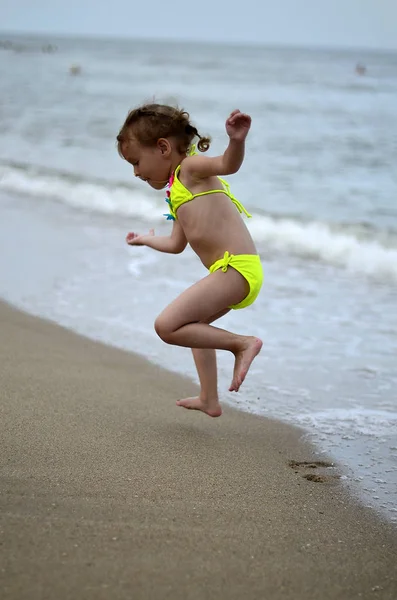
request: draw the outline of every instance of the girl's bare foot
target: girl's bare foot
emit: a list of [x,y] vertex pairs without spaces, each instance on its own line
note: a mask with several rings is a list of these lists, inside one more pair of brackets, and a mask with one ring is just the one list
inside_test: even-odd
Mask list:
[[181,406],[187,409],[194,410],[199,410],[212,417],[219,417],[222,413],[222,409],[220,404],[218,400],[214,400],[207,402],[205,402],[198,397],[194,397],[175,401],[176,405]]
[[243,349],[235,354],[235,361],[233,379],[229,389],[229,391],[233,391],[237,392],[243,382],[254,359],[259,353],[262,347],[263,343],[259,338],[253,337],[248,337],[246,340],[246,344]]

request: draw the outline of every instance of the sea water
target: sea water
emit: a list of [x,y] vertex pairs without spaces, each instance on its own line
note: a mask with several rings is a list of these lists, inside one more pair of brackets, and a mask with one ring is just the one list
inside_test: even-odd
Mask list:
[[[33,314],[47,317],[88,336],[139,353],[165,367],[197,379],[190,350],[164,345],[153,331],[154,317],[178,294],[207,273],[190,248],[176,257],[124,244],[127,231],[145,232],[153,226],[160,235],[170,231],[163,194],[134,179],[132,167],[118,157],[114,140],[130,108],[144,101],[176,102],[188,110],[201,133],[212,135],[211,154],[222,153],[227,143],[224,124],[229,112],[237,107],[253,116],[244,163],[238,174],[228,178],[234,193],[254,216],[247,222],[264,263],[265,282],[256,304],[243,311],[233,311],[220,322],[225,329],[261,336],[264,346],[239,394],[227,393],[233,366],[232,356],[218,352],[221,400],[253,413],[275,417],[304,428],[320,454],[328,453],[342,466],[346,483],[367,503],[397,522],[397,54],[356,51],[336,51],[133,41],[2,36],[0,56],[0,296]],[[367,65],[364,77],[354,72],[357,61]]]

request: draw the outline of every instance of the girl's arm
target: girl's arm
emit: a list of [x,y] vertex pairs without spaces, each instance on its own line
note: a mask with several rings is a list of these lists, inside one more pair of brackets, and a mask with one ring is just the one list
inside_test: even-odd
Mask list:
[[146,246],[161,252],[176,254],[183,252],[187,244],[187,239],[181,226],[177,221],[173,221],[173,228],[170,236],[155,236],[152,228],[147,235],[141,235],[134,233],[129,233],[126,238],[126,240],[129,245],[142,246]]
[[234,110],[226,121],[226,130],[229,137],[229,144],[223,155],[215,157],[194,156],[188,157],[184,160],[181,166],[181,171],[189,177],[196,178],[203,178],[213,176],[235,174],[241,166],[244,159],[245,149],[245,140],[248,134],[251,124],[251,116],[242,113],[238,110]]

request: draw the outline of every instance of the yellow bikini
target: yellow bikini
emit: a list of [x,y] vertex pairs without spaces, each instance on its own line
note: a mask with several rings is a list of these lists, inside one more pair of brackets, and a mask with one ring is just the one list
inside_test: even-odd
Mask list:
[[169,199],[170,215],[173,219],[177,219],[176,213],[181,205],[198,197],[218,193],[223,193],[227,195],[236,206],[240,213],[244,213],[249,219],[251,216],[242,205],[231,193],[229,184],[224,180],[219,177],[218,178],[223,187],[220,189],[209,190],[195,194],[192,194],[181,182],[178,176],[180,171],[181,165],[176,168],[170,187],[170,195]]
[[[233,305],[228,308],[239,309],[244,308],[252,304],[259,294],[263,281],[263,272],[259,255],[233,255],[226,251],[223,258],[216,261],[209,269],[210,274],[220,269],[225,273],[230,265],[236,270],[245,278],[249,285],[249,292],[245,299],[236,305]],[[178,177],[180,170],[180,164],[176,169],[173,176],[170,181],[167,201],[170,209],[170,214],[166,215],[167,219],[177,220],[177,211],[181,205],[194,199],[201,196],[217,193],[225,193],[235,205],[240,213],[244,213],[249,219],[251,216],[237,199],[231,194],[229,186],[227,182],[219,177],[218,178],[222,185],[222,189],[215,189],[193,194],[182,184]],[[193,148],[190,154],[194,154],[194,148]]]
[[223,258],[216,261],[209,269],[211,274],[221,268],[223,272],[226,272],[229,265],[241,274],[247,281],[250,289],[248,294],[243,301],[235,305],[232,305],[228,308],[237,309],[244,308],[252,304],[256,299],[262,286],[263,280],[263,271],[259,255],[248,254],[234,255],[226,251]]

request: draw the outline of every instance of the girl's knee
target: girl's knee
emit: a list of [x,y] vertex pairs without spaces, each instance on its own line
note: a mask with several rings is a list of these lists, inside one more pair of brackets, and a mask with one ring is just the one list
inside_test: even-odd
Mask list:
[[169,324],[161,313],[156,319],[154,324],[154,328],[157,334],[164,342],[168,343],[172,343],[171,338],[173,331],[169,326]]

